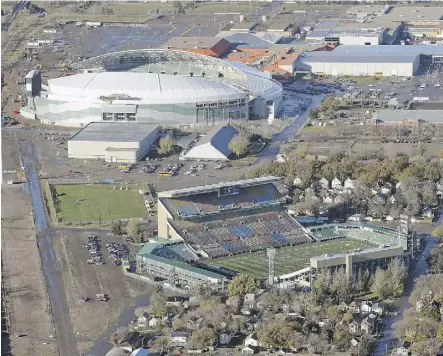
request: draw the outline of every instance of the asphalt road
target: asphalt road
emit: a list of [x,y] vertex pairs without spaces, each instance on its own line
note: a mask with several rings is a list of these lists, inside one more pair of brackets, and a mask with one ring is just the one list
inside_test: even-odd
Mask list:
[[429,254],[430,249],[435,246],[436,242],[434,238],[430,237],[421,257],[417,262],[413,271],[408,280],[403,296],[397,299],[394,305],[397,309],[398,314],[387,317],[384,321],[384,325],[382,331],[384,336],[378,340],[375,352],[372,354],[375,356],[385,356],[387,351],[391,345],[397,345],[398,341],[393,332],[393,324],[401,320],[403,316],[402,314],[409,308],[409,298],[413,290],[415,278],[425,274],[428,267],[426,260],[426,258]]
[[8,16],[1,26],[1,31],[4,32],[8,31],[9,28],[11,24],[18,12],[24,8],[29,1],[20,1],[15,5],[13,9],[8,15]]
[[264,161],[274,159],[276,155],[280,152],[280,147],[294,135],[300,131],[304,127],[307,122],[310,111],[316,108],[323,100],[324,95],[312,97],[312,102],[310,106],[297,118],[287,127],[279,134],[275,137],[271,143],[264,149],[260,155],[252,165],[256,165]]
[[34,144],[30,135],[18,135],[20,150],[22,157],[27,179],[26,188],[31,197],[32,201],[34,219],[37,232],[37,241],[40,252],[44,274],[47,282],[47,288],[52,310],[52,315],[56,338],[59,350],[59,354],[65,356],[78,355],[73,331],[71,323],[70,316],[64,284],[60,267],[58,264],[52,244],[52,237],[48,225],[41,193],[38,173],[39,169]]

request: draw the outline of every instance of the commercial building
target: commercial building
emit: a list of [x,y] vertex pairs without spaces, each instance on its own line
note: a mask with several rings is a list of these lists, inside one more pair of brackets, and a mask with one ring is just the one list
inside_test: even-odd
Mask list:
[[203,160],[228,161],[232,152],[229,146],[232,139],[238,132],[235,128],[228,124],[229,125],[217,126],[212,129],[200,139],[188,150],[184,152],[180,158],[184,160]]
[[68,140],[68,157],[82,159],[105,159],[106,162],[115,162],[134,163],[142,159],[148,153],[152,146],[157,140],[160,129],[159,125],[147,124],[127,123],[111,122],[113,123],[101,122],[88,124]]
[[306,71],[308,70],[317,75],[342,76],[404,76],[408,77],[413,76],[421,64],[434,63],[440,63],[443,59],[443,47],[435,45],[415,45],[411,46],[339,46],[332,51],[328,52],[321,51],[305,52],[300,58],[296,65],[297,70]]
[[373,114],[372,119],[372,123],[379,125],[392,125],[410,127],[417,127],[423,124],[443,125],[443,110],[402,110],[384,109],[380,109]]
[[251,118],[267,118],[271,115],[278,116],[282,108],[282,85],[270,78],[267,74],[239,63],[233,63],[196,53],[162,49],[148,49],[111,53],[91,58],[73,65],[71,69],[78,69],[78,74],[53,79],[49,79],[46,89],[41,91],[40,96],[34,98],[36,116],[42,123],[81,127],[91,122],[106,121],[123,121],[173,126],[188,125],[212,125],[233,120],[245,121]]
[[173,37],[166,42],[162,47],[167,49],[182,50],[189,52],[193,52],[209,56],[218,58],[223,56],[229,51],[231,47],[231,43],[224,38],[210,37]]
[[278,20],[273,22],[267,27],[266,31],[269,32],[275,33],[285,37],[292,37],[297,29],[291,22],[287,21],[281,21]]

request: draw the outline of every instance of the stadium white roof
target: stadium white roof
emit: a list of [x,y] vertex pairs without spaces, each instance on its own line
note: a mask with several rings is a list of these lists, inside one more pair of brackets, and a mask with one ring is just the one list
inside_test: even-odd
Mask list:
[[77,98],[96,98],[112,96],[118,94],[122,94],[141,99],[145,103],[147,102],[155,104],[173,104],[194,102],[199,100],[211,101],[232,100],[244,98],[245,94],[240,90],[220,81],[215,81],[199,77],[177,76],[148,73],[120,72],[102,72],[94,73],[79,74],[48,80],[49,88],[48,98],[59,96]]
[[241,180],[228,182],[223,182],[215,184],[208,185],[197,187],[166,191],[158,193],[158,196],[164,198],[171,198],[185,196],[201,194],[216,191],[222,188],[228,187],[239,186],[249,186],[260,185],[268,183],[272,183],[276,182],[282,178],[274,176],[271,176],[257,178]]

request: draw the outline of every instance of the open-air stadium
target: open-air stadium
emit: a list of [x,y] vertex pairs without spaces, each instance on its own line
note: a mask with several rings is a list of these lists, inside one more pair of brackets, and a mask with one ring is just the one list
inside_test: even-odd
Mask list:
[[[349,278],[360,269],[375,270],[378,266],[385,267],[393,258],[404,258],[410,254],[413,248],[408,233],[401,233],[391,229],[363,224],[328,224],[305,228],[283,209],[284,200],[274,185],[280,179],[276,177],[262,177],[163,192],[158,192],[158,233],[163,242],[179,244],[174,253],[169,246],[161,256],[145,250],[140,252],[142,272],[146,272],[184,284],[211,279],[211,283],[219,289],[229,278],[229,273],[244,273],[260,279],[265,279],[270,272],[268,254],[269,249],[276,251],[272,262],[273,280],[282,283],[310,283],[319,271],[344,267]],[[205,278],[189,277],[191,267],[194,274],[200,271]],[[189,254],[180,253],[189,249],[198,259],[188,259]],[[174,267],[168,266],[169,259]]]

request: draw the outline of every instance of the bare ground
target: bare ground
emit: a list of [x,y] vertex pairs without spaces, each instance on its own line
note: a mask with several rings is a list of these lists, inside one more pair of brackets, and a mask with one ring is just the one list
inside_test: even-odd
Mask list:
[[[1,219],[2,245],[2,253],[4,260],[4,268],[2,272],[6,279],[6,287],[11,309],[11,340],[12,352],[14,356],[28,355],[45,356],[57,355],[58,353],[51,337],[54,333],[51,318],[49,301],[46,291],[46,284],[42,269],[33,221],[30,197],[24,191],[22,186],[14,185],[2,186],[2,215]],[[25,336],[18,338],[13,335],[24,334]]]

